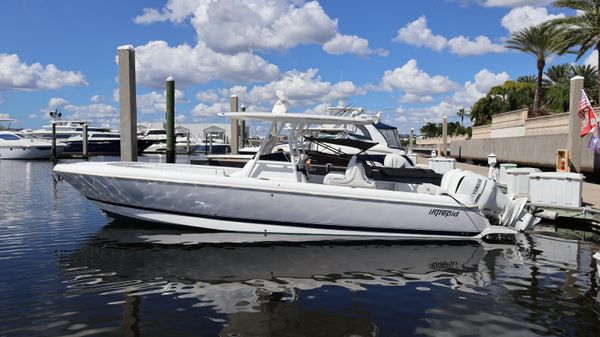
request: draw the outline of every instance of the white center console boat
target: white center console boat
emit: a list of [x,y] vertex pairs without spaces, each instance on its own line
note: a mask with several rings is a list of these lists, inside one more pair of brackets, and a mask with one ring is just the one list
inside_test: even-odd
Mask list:
[[[527,227],[533,216],[524,210],[525,199],[513,200],[502,193],[493,180],[470,172],[457,169],[444,174],[441,185],[400,183],[391,181],[380,181],[366,177],[363,165],[353,157],[344,172],[332,172],[320,177],[313,177],[306,162],[304,138],[315,125],[345,124],[350,125],[366,125],[378,121],[376,116],[331,116],[285,113],[241,112],[224,114],[232,118],[270,122],[271,130],[256,155],[241,168],[156,163],[122,162],[59,164],[53,169],[101,209],[112,215],[154,222],[225,231],[243,232],[388,237],[428,239],[480,239],[490,234],[512,234]],[[272,161],[260,156],[270,154],[282,132],[288,133],[289,161]]]

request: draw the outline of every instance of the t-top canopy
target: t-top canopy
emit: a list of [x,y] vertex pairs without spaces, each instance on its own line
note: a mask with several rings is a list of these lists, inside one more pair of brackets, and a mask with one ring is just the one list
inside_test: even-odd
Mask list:
[[346,124],[363,125],[375,123],[379,117],[376,116],[365,116],[363,115],[355,117],[345,116],[336,116],[296,113],[280,113],[282,114],[267,112],[231,112],[222,114],[224,117],[249,120],[271,121],[275,121],[289,123],[325,124]]

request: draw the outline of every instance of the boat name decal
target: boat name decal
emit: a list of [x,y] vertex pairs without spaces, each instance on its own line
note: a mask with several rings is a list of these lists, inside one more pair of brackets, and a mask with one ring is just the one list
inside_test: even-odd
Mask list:
[[482,183],[482,179],[477,179],[477,182],[474,189],[472,193],[472,196],[475,197],[480,188]]
[[451,216],[454,217],[458,217],[459,215],[459,211],[448,210],[440,209],[430,209],[429,214],[430,215],[432,215],[436,217],[438,216],[447,217]]
[[454,261],[447,261],[443,260],[445,261],[439,261],[433,262],[428,264],[429,269],[435,271],[439,270],[452,269],[457,269],[459,266],[458,262]]

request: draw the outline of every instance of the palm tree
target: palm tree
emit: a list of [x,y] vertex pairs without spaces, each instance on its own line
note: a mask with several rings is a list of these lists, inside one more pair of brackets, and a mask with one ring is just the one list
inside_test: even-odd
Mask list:
[[[579,60],[588,50],[593,49],[598,50],[598,63],[600,66],[600,1],[596,0],[560,0],[552,2],[554,7],[570,8],[578,11],[577,15],[569,17],[555,19],[546,23],[550,26],[559,28],[562,32],[559,39],[561,48],[559,53],[563,54],[569,52],[572,47],[579,46],[579,50],[575,52],[577,56],[576,60]],[[597,97],[600,97],[600,71],[596,73]]]
[[460,117],[461,121],[461,125],[464,126],[464,118],[467,114],[467,110],[465,108],[461,108],[457,111],[457,115]]
[[550,55],[559,51],[556,37],[558,30],[555,26],[547,25],[537,25],[525,28],[517,32],[513,33],[510,39],[506,41],[506,47],[532,54],[536,57],[537,67],[538,71],[533,105],[533,110],[530,117],[538,116],[542,114],[541,108],[542,90],[542,78],[546,60]]
[[536,76],[532,75],[525,75],[523,76],[519,76],[516,81],[516,82],[521,83],[529,83],[534,84],[538,81],[537,80]]
[[598,83],[597,79],[598,75],[597,67],[587,64],[589,65],[576,65],[572,66],[572,75],[574,76],[576,75],[584,77],[584,88],[589,91],[589,98],[595,100],[593,101],[598,102],[599,96],[597,91],[591,91],[597,87],[597,83]]

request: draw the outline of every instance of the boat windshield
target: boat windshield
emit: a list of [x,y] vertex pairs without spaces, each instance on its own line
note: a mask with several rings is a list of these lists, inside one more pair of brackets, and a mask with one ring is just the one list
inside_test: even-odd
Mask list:
[[385,139],[387,143],[390,148],[396,148],[401,149],[403,148],[401,144],[400,137],[397,131],[397,129],[387,128],[377,128]]

